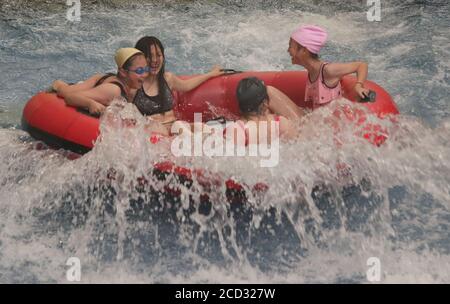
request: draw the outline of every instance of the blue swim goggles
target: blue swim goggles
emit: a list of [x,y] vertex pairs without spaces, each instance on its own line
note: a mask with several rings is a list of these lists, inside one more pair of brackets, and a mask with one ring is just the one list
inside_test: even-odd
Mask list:
[[135,70],[128,70],[129,72],[133,72],[137,74],[138,75],[142,75],[142,74],[150,72],[150,67],[148,66],[144,67],[140,67]]

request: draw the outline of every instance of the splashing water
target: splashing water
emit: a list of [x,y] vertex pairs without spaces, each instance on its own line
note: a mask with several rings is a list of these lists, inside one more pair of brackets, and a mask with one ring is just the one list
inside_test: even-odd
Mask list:
[[[0,69],[5,77],[0,86],[0,282],[65,282],[66,260],[73,256],[80,257],[83,282],[246,283],[366,282],[367,258],[379,257],[382,268],[382,282],[449,282],[450,162],[448,89],[448,38],[446,34],[445,3],[440,7],[413,1],[386,4],[382,22],[374,24],[365,19],[366,7],[334,3],[318,6],[302,1],[260,2],[250,8],[238,1],[211,3],[177,3],[162,5],[82,6],[82,22],[73,24],[65,19],[65,8],[25,7],[17,12],[11,8],[14,2],[4,2],[0,16]],[[322,25],[330,31],[330,42],[322,52],[327,61],[363,59],[369,62],[370,78],[386,88],[394,98],[402,113],[396,122],[373,120],[389,130],[389,138],[383,146],[375,147],[353,134],[356,126],[341,122],[338,149],[333,131],[326,123],[331,112],[346,104],[345,99],[313,113],[302,122],[300,140],[280,146],[280,163],[275,168],[261,168],[257,157],[173,158],[169,150],[170,143],[164,140],[156,145],[149,142],[140,116],[132,109],[111,107],[101,121],[101,137],[92,151],[73,161],[67,151],[48,149],[18,128],[22,107],[30,97],[56,79],[76,81],[113,68],[112,54],[116,48],[131,45],[142,35],[158,35],[166,46],[167,69],[182,75],[207,71],[214,64],[246,70],[293,70],[286,52],[288,35],[298,24],[311,22]],[[167,159],[180,166],[204,169],[206,176],[183,180],[176,175],[156,173],[153,164]],[[223,182],[230,178],[244,186],[244,192],[229,193]],[[123,117],[137,120],[136,127],[124,127],[121,123]],[[269,186],[266,192],[255,192],[252,187],[259,182]],[[217,180],[218,184],[205,184],[204,180]],[[113,34],[108,28],[118,28]]]

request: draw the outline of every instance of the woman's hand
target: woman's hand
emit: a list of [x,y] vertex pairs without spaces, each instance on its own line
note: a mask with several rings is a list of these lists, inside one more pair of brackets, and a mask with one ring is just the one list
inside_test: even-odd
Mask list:
[[224,69],[219,65],[215,65],[208,74],[212,77],[216,77],[224,74],[225,72],[221,69]]
[[97,102],[93,101],[89,103],[88,109],[90,114],[94,114],[97,115],[103,113],[106,108],[105,106]]
[[358,82],[354,87],[355,92],[362,98],[366,98],[367,95],[368,97],[369,91],[370,93],[369,89],[364,88],[362,84]]
[[52,87],[54,91],[58,92],[62,88],[66,86],[68,86],[68,84],[61,80],[56,80],[52,83]]

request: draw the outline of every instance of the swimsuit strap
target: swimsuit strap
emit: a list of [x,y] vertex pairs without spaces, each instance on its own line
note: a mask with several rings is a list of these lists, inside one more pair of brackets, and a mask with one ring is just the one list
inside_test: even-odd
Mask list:
[[[119,81],[113,80],[115,81],[108,82],[115,85],[119,87],[121,91],[121,96],[127,100],[128,100],[127,96],[127,92],[124,85]],[[105,80],[113,76],[115,76],[115,74],[111,73],[107,73],[98,80],[97,81],[94,86],[95,87],[96,87],[104,83]]]
[[337,87],[337,86],[340,82],[339,80],[338,83],[334,86],[331,87],[326,84],[324,77],[323,70],[325,66],[326,65],[330,63],[327,62],[323,64],[321,68],[320,75],[319,75],[321,78],[322,83],[326,86],[324,87],[330,88],[328,89],[333,89]]
[[94,85],[94,87],[96,87],[100,85],[108,78],[112,76],[116,76],[112,73],[108,73],[104,75],[99,79],[97,81]]
[[116,85],[120,88],[121,92],[121,96],[127,100],[127,92],[124,86],[121,82],[117,81],[113,81],[109,83]]

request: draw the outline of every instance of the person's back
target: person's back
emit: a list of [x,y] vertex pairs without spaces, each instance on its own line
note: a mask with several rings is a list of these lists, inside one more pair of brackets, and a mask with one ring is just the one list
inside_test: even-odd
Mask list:
[[[239,108],[243,119],[237,121],[235,127],[241,128],[244,132],[239,134],[245,134],[245,144],[251,144],[270,143],[275,139],[280,137],[285,138],[292,138],[296,134],[291,122],[286,117],[279,115],[271,114],[269,110],[268,101],[269,97],[267,92],[267,88],[262,80],[255,77],[251,77],[240,80],[236,92]],[[239,132],[235,132],[231,134],[236,137]],[[228,135],[231,132],[227,131]]]

